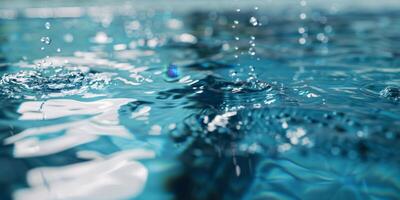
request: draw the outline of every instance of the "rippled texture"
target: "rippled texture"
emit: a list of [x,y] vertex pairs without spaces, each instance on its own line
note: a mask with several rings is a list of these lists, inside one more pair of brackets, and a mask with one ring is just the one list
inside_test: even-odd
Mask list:
[[345,11],[314,9],[301,5],[291,9],[289,13],[272,12],[267,3],[244,8],[225,8],[218,10],[191,9],[173,12],[167,9],[140,9],[130,5],[119,7],[72,7],[67,8],[22,9],[0,10],[0,99],[2,106],[0,113],[1,146],[0,167],[0,199],[286,199],[400,199],[400,107],[400,16],[398,11]]

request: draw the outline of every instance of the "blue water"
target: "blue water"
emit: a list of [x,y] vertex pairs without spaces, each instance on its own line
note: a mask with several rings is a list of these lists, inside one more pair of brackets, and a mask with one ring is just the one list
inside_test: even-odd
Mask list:
[[0,199],[250,199],[400,199],[400,12],[362,10],[337,12],[316,9],[292,10],[288,13],[268,12],[268,8],[204,10],[193,9],[176,12],[162,9],[150,10],[81,9],[74,7],[71,12],[48,11],[16,9],[2,12],[0,23],[0,99],[2,106],[0,113],[1,146],[0,167]]

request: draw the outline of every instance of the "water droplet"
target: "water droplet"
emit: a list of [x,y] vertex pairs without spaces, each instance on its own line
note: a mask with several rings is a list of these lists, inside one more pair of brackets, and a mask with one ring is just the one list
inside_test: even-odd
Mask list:
[[305,29],[304,27],[300,27],[299,29],[298,27],[298,31],[300,34],[304,34],[306,30]]
[[252,56],[254,56],[256,53],[253,48],[249,48],[248,54]]
[[149,48],[153,48],[157,47],[158,43],[158,39],[154,38],[147,40],[146,43]]
[[70,43],[74,40],[74,39],[73,35],[68,33],[69,34],[65,34],[63,39],[64,39],[65,42]]
[[240,168],[237,164],[235,168],[236,174],[238,176],[240,176],[241,172]]
[[304,37],[300,37],[302,38],[299,38],[298,42],[300,43],[298,44],[304,45],[306,43],[306,39]]
[[237,24],[235,25],[239,24],[239,21],[238,20],[234,20],[234,24]]
[[113,49],[116,51],[122,51],[127,49],[127,45],[125,44],[117,44],[113,46]]
[[257,19],[258,18],[252,17],[251,17],[249,21],[253,26],[257,26],[259,23]]
[[59,48],[58,47],[56,51],[58,52],[61,52],[61,49]]
[[332,31],[332,27],[328,25],[329,26],[325,26],[324,28],[324,31],[327,33],[331,33]]
[[50,22],[46,22],[45,25],[45,27],[48,31],[51,27],[51,26]]
[[318,33],[316,37],[317,39],[318,40],[325,43],[326,41],[327,43],[328,38],[324,35],[326,34],[320,33]]
[[304,13],[301,13],[300,16],[299,16],[301,20],[305,20],[307,17],[308,16]]
[[166,73],[167,78],[171,78],[174,79],[179,77],[180,75],[180,73],[177,65],[173,64],[170,64],[167,68],[165,73]]
[[49,37],[45,36],[46,37],[42,37],[40,41],[45,44],[50,45],[51,43],[51,39]]
[[94,38],[92,38],[92,42],[99,44],[106,44],[112,42],[112,38],[111,38],[104,32],[97,32]]
[[[183,22],[177,19],[171,19],[167,21],[167,27],[171,29],[179,29],[183,27]],[[140,27],[140,23],[138,21],[134,21],[135,23],[133,24],[135,29],[133,30],[138,30]]]

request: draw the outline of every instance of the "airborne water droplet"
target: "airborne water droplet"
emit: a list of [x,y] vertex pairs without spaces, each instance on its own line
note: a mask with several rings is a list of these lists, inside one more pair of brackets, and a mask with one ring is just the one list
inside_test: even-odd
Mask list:
[[50,22],[46,22],[45,24],[45,28],[49,30],[51,27],[51,26]]
[[67,34],[65,34],[64,37],[64,41],[68,43],[71,43],[74,39],[73,35],[69,33]]
[[241,170],[239,166],[237,164],[235,167],[236,175],[239,176],[240,176],[241,172]]
[[304,13],[301,13],[300,16],[299,16],[301,20],[305,20],[307,17],[308,16]]
[[299,29],[298,27],[298,31],[300,34],[304,34],[306,31],[304,27],[300,27]]
[[257,18],[253,17],[251,17],[249,21],[253,26],[257,26],[259,24]]
[[304,37],[300,37],[302,38],[299,38],[298,42],[302,45],[304,45],[306,43],[306,39]]
[[51,43],[51,39],[49,37],[45,36],[46,37],[42,37],[40,41],[45,44],[50,45]]

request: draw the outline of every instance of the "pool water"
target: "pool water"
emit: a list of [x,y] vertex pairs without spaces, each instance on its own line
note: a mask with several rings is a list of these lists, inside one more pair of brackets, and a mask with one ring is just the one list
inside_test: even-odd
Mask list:
[[184,9],[175,12],[168,9],[137,9],[131,5],[119,7],[84,7],[19,9],[1,10],[0,26],[0,99],[2,106],[0,113],[1,146],[0,167],[0,199],[245,199],[400,199],[400,12],[396,10],[371,11],[367,10],[345,11],[303,8],[299,6],[286,12],[270,12],[267,5],[258,7],[211,10],[199,9]]

